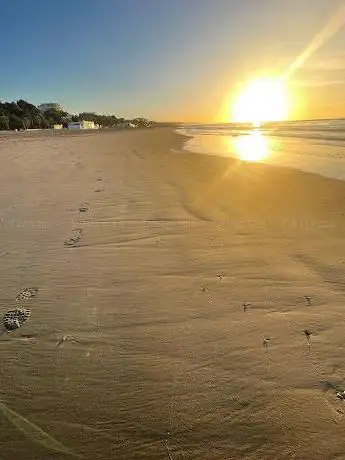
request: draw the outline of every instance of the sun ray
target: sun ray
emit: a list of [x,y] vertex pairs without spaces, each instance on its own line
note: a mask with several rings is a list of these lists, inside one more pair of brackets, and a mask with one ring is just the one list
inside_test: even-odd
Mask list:
[[316,35],[308,46],[299,56],[292,64],[287,71],[284,76],[285,79],[289,78],[293,73],[301,67],[310,56],[314,53],[337,33],[342,27],[345,23],[345,5],[343,5],[331,18],[321,31]]

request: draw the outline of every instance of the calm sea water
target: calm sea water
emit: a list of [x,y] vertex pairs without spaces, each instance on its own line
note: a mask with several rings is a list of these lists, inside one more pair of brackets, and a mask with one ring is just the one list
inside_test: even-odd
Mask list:
[[264,124],[259,129],[249,126],[229,124],[217,125],[185,125],[178,130],[180,133],[190,136],[185,145],[186,150],[200,153],[234,157],[246,161],[262,162],[317,173],[329,177],[345,180],[345,119],[305,121]]

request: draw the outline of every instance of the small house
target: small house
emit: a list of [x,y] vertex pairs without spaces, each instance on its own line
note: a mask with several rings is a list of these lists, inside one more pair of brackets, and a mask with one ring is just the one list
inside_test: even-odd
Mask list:
[[68,129],[96,129],[95,124],[93,121],[89,121],[83,120],[81,121],[68,123]]

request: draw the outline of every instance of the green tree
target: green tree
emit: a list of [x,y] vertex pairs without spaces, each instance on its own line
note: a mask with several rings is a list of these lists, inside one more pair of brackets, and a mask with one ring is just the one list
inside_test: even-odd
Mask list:
[[0,114],[0,130],[9,130],[9,118],[8,116],[4,114]]
[[[43,129],[51,127],[55,124],[61,124],[66,126],[70,120],[75,121],[87,120],[92,121],[104,127],[115,127],[121,123],[128,121],[123,117],[119,118],[114,115],[110,115],[98,114],[94,112],[83,112],[78,115],[70,115],[63,110],[53,109],[48,110],[43,113],[34,105],[20,98],[17,102],[0,102],[0,129],[23,129],[36,128]],[[153,123],[143,118],[136,118],[131,122],[138,126],[149,126]]]
[[9,117],[9,125],[10,129],[14,130],[17,129],[19,130],[23,128],[23,121],[21,117],[15,114],[11,114]]
[[150,126],[151,122],[147,119],[143,118],[136,118],[131,121],[131,122],[135,125],[139,127],[146,127]]
[[41,118],[36,120],[38,123],[37,128],[42,129],[46,129],[50,127],[49,121],[46,118],[42,117]]
[[78,115],[78,117],[79,121],[84,120],[88,121],[92,121],[96,122],[97,117],[96,113],[92,112],[83,112]]
[[50,109],[44,112],[44,116],[51,126],[55,124],[63,124],[65,120],[68,115],[68,113],[64,111],[54,109]]

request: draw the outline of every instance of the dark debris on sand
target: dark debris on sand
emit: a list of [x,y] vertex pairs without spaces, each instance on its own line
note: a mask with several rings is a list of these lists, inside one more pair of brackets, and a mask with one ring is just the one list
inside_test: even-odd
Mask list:
[[313,332],[309,329],[305,329],[304,332],[305,335],[308,341],[310,341],[312,333]]
[[83,205],[79,207],[79,212],[83,213],[91,211],[90,210],[90,209],[87,205]]
[[308,296],[304,296],[304,298],[306,305],[311,306],[311,304],[312,302],[310,297]]
[[249,308],[251,307],[251,303],[247,302],[243,303],[242,306],[245,313],[248,309]]
[[263,345],[266,349],[267,348],[270,341],[270,338],[267,337],[263,339]]

